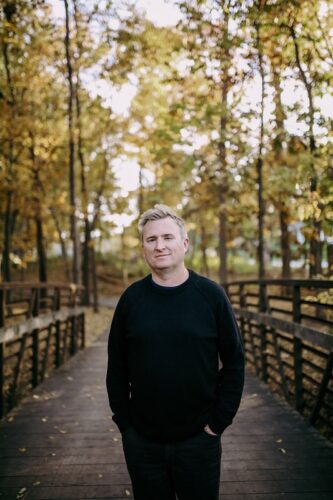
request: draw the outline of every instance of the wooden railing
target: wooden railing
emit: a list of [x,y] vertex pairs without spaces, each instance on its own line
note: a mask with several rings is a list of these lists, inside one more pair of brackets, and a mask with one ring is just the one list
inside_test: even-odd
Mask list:
[[80,348],[84,348],[85,340],[84,317],[84,309],[79,306],[82,287],[71,285],[52,283],[43,284],[31,283],[0,283],[0,417],[4,416],[24,396],[41,382],[56,368],[62,364]]
[[273,390],[279,393],[314,425],[320,427],[328,436],[333,438],[333,280],[255,280],[249,281],[230,282],[224,286],[233,305],[243,336],[247,363],[261,379],[270,385]]

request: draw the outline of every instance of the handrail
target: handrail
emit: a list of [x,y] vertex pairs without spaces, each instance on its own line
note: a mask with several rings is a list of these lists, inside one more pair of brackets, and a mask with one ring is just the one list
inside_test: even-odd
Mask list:
[[80,307],[83,286],[58,282],[50,283],[16,283],[0,283],[0,417],[4,416],[20,399],[41,382],[56,368],[63,364],[67,359],[85,346],[84,308]]
[[257,279],[237,280],[225,283],[223,286],[227,287],[231,285],[246,284],[271,284],[287,286],[293,285],[298,286],[309,286],[324,288],[329,288],[333,287],[333,279],[299,279],[277,279],[269,278],[267,279]]
[[239,322],[244,341],[247,364],[262,380],[270,385],[273,390],[278,392],[313,424],[319,427],[326,435],[333,436],[333,280],[274,279],[250,280],[228,282],[224,286],[228,294]]

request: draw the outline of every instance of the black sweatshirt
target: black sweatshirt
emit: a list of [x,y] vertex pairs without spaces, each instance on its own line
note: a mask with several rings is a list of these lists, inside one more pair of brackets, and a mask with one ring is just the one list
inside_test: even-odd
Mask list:
[[[188,279],[181,285],[174,287],[163,287],[154,283],[150,275],[130,286],[122,295],[115,311],[109,336],[108,355],[107,387],[113,418],[121,432],[132,426],[145,437],[160,442],[174,441],[184,439],[202,431],[206,424],[217,434],[221,434],[227,426],[231,424],[239,406],[244,382],[244,359],[241,338],[230,304],[223,289],[212,281],[191,271]],[[219,357],[222,364],[219,370]]]

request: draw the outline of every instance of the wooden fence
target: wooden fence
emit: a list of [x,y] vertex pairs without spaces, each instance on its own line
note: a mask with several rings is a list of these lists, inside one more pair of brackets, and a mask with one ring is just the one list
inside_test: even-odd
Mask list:
[[83,287],[63,284],[51,283],[40,284],[34,283],[0,283],[0,417],[4,416],[30,390],[35,387],[47,377],[54,369],[58,367],[85,345],[84,310],[79,304]]
[[270,385],[273,390],[279,393],[314,425],[320,427],[328,436],[333,438],[333,281],[327,280],[253,280],[247,281],[230,282],[224,286],[233,305],[243,336],[247,363],[261,379]]

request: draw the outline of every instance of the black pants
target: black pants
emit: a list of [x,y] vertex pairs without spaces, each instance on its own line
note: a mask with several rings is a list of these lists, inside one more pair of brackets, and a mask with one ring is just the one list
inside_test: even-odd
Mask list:
[[221,444],[220,437],[210,435],[204,431],[193,437],[178,442],[163,444],[150,441],[140,435],[131,427],[122,435],[124,452],[129,473],[131,478],[134,496],[135,500],[218,500],[221,459]]

